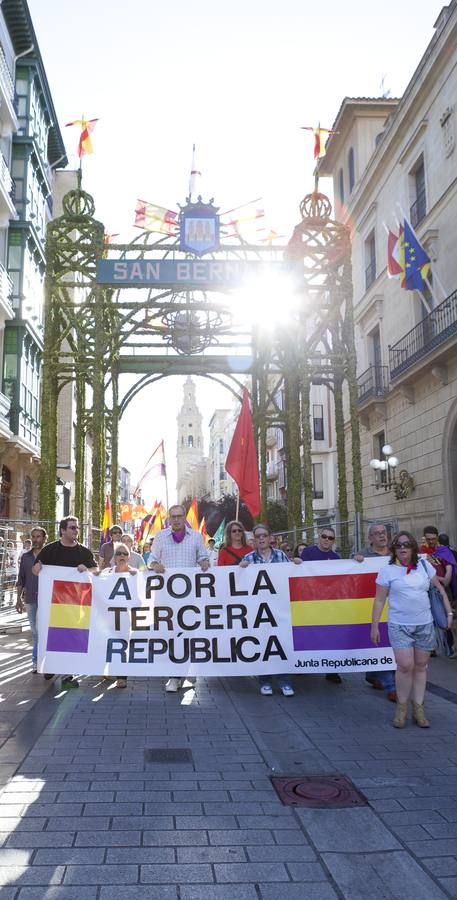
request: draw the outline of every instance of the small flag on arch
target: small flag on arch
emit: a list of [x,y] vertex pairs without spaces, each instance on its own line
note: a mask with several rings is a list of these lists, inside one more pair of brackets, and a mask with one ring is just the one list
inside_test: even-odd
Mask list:
[[93,149],[90,135],[94,129],[97,122],[98,122],[98,118],[88,120],[84,119],[79,120],[75,120],[66,124],[66,127],[76,126],[74,125],[80,126],[81,130],[78,148],[78,155],[80,159],[86,154],[93,154]]

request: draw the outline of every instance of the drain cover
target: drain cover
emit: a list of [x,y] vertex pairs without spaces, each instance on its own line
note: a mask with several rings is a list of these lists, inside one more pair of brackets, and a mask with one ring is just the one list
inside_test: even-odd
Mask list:
[[307,776],[271,776],[271,780],[281,800],[284,805],[326,809],[341,808],[367,805],[368,801],[356,788],[348,778],[340,775],[321,775]]
[[166,748],[160,749],[145,749],[144,753],[145,757],[145,762],[150,763],[193,763],[192,753],[190,749]]

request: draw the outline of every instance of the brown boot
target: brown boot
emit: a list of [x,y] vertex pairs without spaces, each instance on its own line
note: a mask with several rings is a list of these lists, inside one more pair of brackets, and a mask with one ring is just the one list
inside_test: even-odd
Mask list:
[[393,722],[394,727],[399,728],[403,728],[406,722],[408,705],[407,702],[402,703],[397,700],[396,709],[396,713]]
[[423,704],[419,704],[413,701],[413,719],[418,726],[422,728],[429,728],[431,723],[426,719],[424,711]]

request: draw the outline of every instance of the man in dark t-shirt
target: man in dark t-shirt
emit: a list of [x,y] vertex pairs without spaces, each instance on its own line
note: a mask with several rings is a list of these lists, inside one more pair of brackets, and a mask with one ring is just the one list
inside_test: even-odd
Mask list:
[[[93,572],[98,572],[98,568],[94,557],[91,551],[77,541],[79,525],[77,517],[67,516],[60,521],[59,528],[59,539],[44,546],[38,555],[35,564],[32,569],[33,575],[39,575],[43,565],[51,565],[75,568],[80,572],[88,571]],[[71,686],[79,687],[77,680],[69,675],[62,678],[62,685]],[[45,679],[53,678],[52,674],[46,673]]]

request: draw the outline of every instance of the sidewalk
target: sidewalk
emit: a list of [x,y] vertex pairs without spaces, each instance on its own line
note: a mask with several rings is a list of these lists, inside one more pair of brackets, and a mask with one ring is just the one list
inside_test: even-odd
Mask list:
[[[79,689],[61,693],[59,683],[31,675],[28,634],[0,636],[0,773],[6,785],[0,795],[0,900],[193,900],[387,900],[432,900],[457,896],[457,661],[432,660],[427,709],[433,728],[422,731],[410,723],[403,732],[391,728],[394,706],[366,684],[362,675],[347,676],[339,687],[318,676],[296,677],[296,697],[260,697],[255,679],[206,679],[178,694],[164,694],[163,679],[131,679],[123,692],[100,678],[82,678]],[[304,775],[336,772],[349,776],[369,801],[364,807],[336,809],[301,809],[282,805],[269,778],[278,773]],[[162,761],[152,761],[150,751],[164,750]]]

